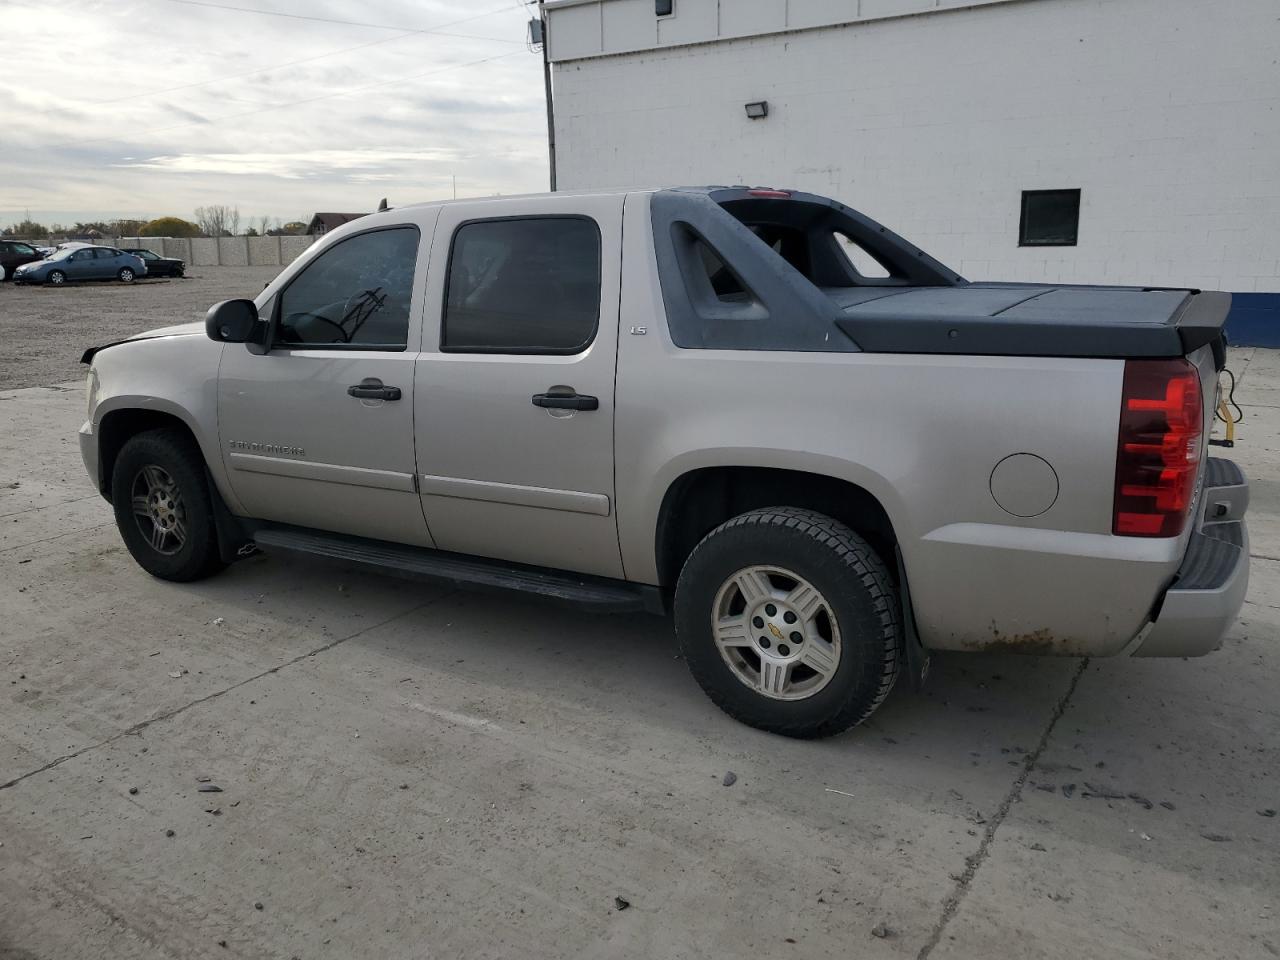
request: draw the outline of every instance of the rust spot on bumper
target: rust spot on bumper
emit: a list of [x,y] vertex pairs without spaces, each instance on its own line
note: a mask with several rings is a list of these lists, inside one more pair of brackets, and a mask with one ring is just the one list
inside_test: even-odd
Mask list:
[[965,648],[971,650],[998,653],[1012,653],[1038,655],[1064,654],[1070,652],[1072,644],[1070,640],[1060,640],[1047,628],[1025,633],[1005,634],[993,626],[990,637],[970,640],[964,643]]

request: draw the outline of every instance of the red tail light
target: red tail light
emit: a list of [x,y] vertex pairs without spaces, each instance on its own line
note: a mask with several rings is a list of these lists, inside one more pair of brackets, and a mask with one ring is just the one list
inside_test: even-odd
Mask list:
[[790,199],[792,195],[790,191],[768,188],[754,188],[747,191],[749,196],[760,198]]
[[1128,360],[1125,365],[1115,485],[1113,532],[1117,536],[1172,537],[1181,534],[1190,510],[1202,451],[1203,415],[1199,375],[1187,360]]

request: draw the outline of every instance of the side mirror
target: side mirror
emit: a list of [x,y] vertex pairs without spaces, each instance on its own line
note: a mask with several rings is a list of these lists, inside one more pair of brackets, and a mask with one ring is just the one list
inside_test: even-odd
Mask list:
[[245,299],[232,299],[216,304],[208,310],[205,323],[207,336],[214,341],[228,343],[240,343],[257,342],[265,331],[266,324],[259,319],[256,306],[253,301]]

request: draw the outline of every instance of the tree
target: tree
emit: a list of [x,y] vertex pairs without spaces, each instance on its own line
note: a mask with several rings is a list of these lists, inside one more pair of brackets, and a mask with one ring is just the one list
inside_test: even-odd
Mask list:
[[206,207],[198,207],[195,211],[196,221],[204,234],[211,237],[234,236],[239,232],[240,216],[238,207],[230,207],[223,205],[213,205]]
[[117,237],[131,237],[138,236],[141,229],[147,222],[142,220],[122,218],[111,222],[109,225],[111,229],[107,231],[109,235]]
[[271,217],[266,215],[258,217],[256,231],[257,235],[263,236],[267,236],[271,227]]
[[155,237],[166,237],[185,238],[198,236],[202,230],[198,225],[174,216],[165,216],[151,221],[140,228],[138,232],[138,236]]
[[26,218],[0,231],[3,236],[19,237],[27,239],[45,239],[49,234],[49,229],[43,225],[31,220],[28,214]]

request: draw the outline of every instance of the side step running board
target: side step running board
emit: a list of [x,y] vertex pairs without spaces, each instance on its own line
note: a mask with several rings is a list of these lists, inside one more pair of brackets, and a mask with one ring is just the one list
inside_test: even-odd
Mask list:
[[282,527],[266,527],[254,532],[254,542],[265,550],[279,549],[320,556],[379,569],[395,575],[442,580],[463,588],[511,590],[537,595],[602,612],[664,612],[660,591],[655,587],[529,566],[511,564],[453,553],[337,534]]

